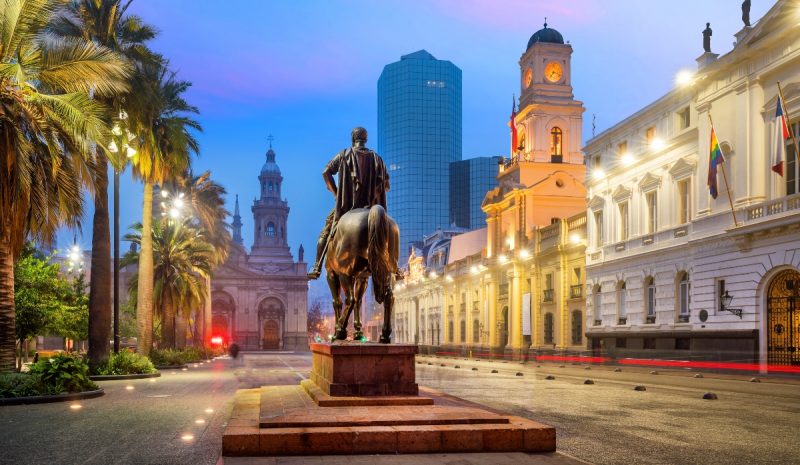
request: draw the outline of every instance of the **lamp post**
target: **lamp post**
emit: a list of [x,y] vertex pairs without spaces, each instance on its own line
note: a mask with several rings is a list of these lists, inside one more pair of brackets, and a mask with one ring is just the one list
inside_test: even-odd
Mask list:
[[131,158],[136,154],[136,150],[128,144],[136,137],[126,129],[122,129],[121,125],[125,125],[128,117],[127,113],[122,109],[118,115],[117,121],[112,129],[112,139],[107,149],[112,153],[118,153],[121,149],[126,157],[121,168],[114,167],[114,227],[114,240],[113,291],[114,295],[113,306],[113,330],[114,352],[118,354],[120,345],[119,324],[119,244],[120,240],[119,235],[119,182],[120,172],[124,170],[127,163],[127,159]]

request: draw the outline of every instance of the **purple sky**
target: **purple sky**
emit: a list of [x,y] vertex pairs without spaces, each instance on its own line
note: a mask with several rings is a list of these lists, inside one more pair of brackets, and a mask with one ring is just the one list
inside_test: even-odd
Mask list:
[[[584,102],[584,141],[590,139],[593,113],[598,133],[669,91],[678,70],[695,68],[695,60],[702,52],[702,32],[708,20],[713,30],[712,50],[723,55],[732,49],[733,34],[742,27],[739,0],[646,0],[478,0],[390,1],[134,0],[131,10],[162,31],[152,46],[169,58],[180,77],[194,83],[187,97],[200,108],[202,156],[194,163],[196,173],[208,169],[229,192],[228,207],[233,210],[234,194],[240,194],[246,247],[252,243],[251,201],[258,193],[257,176],[264,159],[270,133],[284,178],[284,193],[291,208],[288,229],[293,254],[302,242],[311,262],[313,245],[333,200],[321,181],[320,171],[333,154],[349,144],[349,129],[359,124],[370,130],[370,146],[377,149],[377,81],[383,66],[423,47],[439,59],[450,60],[463,70],[463,158],[506,154],[511,95],[519,92],[518,61],[531,34],[541,28],[546,15],[549,27],[556,28],[573,47],[572,74],[575,97]],[[124,228],[140,219],[141,186],[133,183],[126,171],[121,190],[121,224]],[[84,249],[91,246],[91,207],[77,240]],[[773,5],[771,0],[754,0],[751,15],[753,23]],[[67,247],[74,233],[64,230],[59,236],[59,247]]]

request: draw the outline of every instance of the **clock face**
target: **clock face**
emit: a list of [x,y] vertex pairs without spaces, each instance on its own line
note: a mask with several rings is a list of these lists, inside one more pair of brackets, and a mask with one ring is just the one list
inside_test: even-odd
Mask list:
[[563,75],[563,71],[561,65],[556,62],[549,62],[545,68],[544,74],[547,80],[554,83],[560,81]]
[[527,68],[524,74],[524,84],[526,88],[529,87],[532,81],[532,70],[531,68]]

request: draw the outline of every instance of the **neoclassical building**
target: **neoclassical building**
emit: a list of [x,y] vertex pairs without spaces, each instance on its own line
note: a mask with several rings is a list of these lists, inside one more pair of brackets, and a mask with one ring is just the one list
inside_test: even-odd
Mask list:
[[[800,294],[800,180],[795,146],[774,136],[779,81],[783,89],[785,109],[795,118],[789,122],[797,133],[800,110],[800,37],[796,2],[780,0],[755,25],[738,31],[733,49],[721,56],[707,52],[698,58],[698,71],[682,85],[590,140],[584,149],[590,171],[588,216],[590,233],[587,253],[588,331],[591,346],[622,357],[668,358],[756,362],[769,371],[800,364]],[[711,121],[725,158],[717,174],[719,195],[712,198],[708,185]],[[784,144],[787,152],[783,177],[772,170],[776,144]],[[724,174],[731,188],[729,196]]]
[[585,347],[584,328],[585,302],[583,294],[586,193],[584,186],[585,167],[581,150],[582,103],[574,98],[571,85],[570,63],[572,47],[564,42],[562,34],[546,26],[532,35],[520,60],[520,110],[514,121],[518,134],[518,147],[498,167],[498,187],[487,192],[482,207],[486,220],[486,228],[451,237],[444,266],[439,267],[436,253],[427,253],[422,261],[415,253],[409,260],[408,277],[396,292],[395,324],[400,330],[396,338],[404,342],[420,342],[426,351],[483,354],[495,356],[525,357],[531,352],[572,349],[579,350]]
[[266,155],[266,160],[258,177],[260,185],[260,197],[253,202],[254,236],[250,254],[244,249],[241,233],[242,225],[237,195],[232,225],[234,242],[228,261],[215,272],[212,281],[212,335],[225,337],[226,342],[236,343],[244,350],[308,350],[307,325],[307,294],[308,290],[307,269],[301,244],[296,262],[289,249],[287,223],[289,208],[287,201],[281,198],[282,176],[279,168],[275,161],[276,154],[271,146]]

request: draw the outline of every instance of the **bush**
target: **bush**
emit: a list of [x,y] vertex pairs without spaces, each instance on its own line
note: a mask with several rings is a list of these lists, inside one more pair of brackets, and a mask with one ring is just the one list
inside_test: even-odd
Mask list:
[[185,354],[183,351],[174,349],[157,349],[150,352],[150,358],[155,366],[171,366],[184,365],[186,362]]
[[127,349],[122,349],[119,353],[114,354],[102,365],[97,368],[97,374],[104,375],[119,375],[155,373],[156,370],[152,362],[147,357]]
[[184,355],[184,359],[188,362],[196,362],[208,359],[208,355],[204,348],[188,347],[183,349]]
[[4,374],[0,374],[0,398],[26,397],[50,394],[46,389],[39,376],[26,373],[8,373]]
[[63,353],[50,358],[46,360],[41,360],[31,366],[30,374],[39,376],[44,387],[48,393],[80,392],[98,389],[98,386],[89,379],[89,366],[81,357]]

